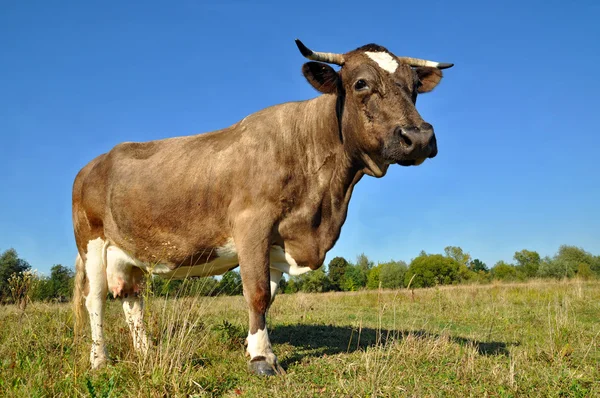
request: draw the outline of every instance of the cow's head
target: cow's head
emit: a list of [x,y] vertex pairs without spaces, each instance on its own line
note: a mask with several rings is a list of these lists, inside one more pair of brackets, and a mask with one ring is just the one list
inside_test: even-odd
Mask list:
[[[396,56],[383,47],[373,44],[367,45],[345,54],[313,52],[296,39],[300,52],[307,58],[317,62],[309,62],[303,65],[303,74],[311,85],[321,93],[338,95],[337,110],[342,138],[347,146],[359,156],[365,164],[367,173],[379,177],[384,175],[389,164],[399,164],[404,166],[421,164],[426,158],[433,158],[437,153],[436,139],[432,125],[423,120],[415,107],[417,95],[431,91],[440,81],[442,77],[441,70],[454,65],[450,64]],[[340,65],[341,69],[337,72],[326,63]]]

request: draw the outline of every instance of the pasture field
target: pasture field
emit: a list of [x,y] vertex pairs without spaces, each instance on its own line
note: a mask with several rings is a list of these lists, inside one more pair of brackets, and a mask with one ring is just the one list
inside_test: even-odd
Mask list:
[[89,326],[82,339],[74,344],[73,317],[70,305],[33,303],[24,312],[13,306],[0,307],[0,396],[84,396],[101,397],[158,396],[295,397],[439,397],[492,397],[587,397],[600,396],[600,282],[573,281],[559,282],[538,281],[524,284],[443,287],[431,289],[337,293],[278,295],[269,313],[269,327],[274,349],[287,373],[270,379],[249,375],[243,346],[247,327],[247,312],[243,297],[186,297],[167,300],[148,296],[146,320],[153,345],[146,359],[138,359],[132,350],[132,344],[119,301],[109,301],[106,326],[109,351],[113,363],[102,370],[89,371]]

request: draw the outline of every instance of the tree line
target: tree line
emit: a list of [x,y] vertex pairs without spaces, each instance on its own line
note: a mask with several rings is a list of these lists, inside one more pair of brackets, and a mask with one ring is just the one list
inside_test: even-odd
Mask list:
[[585,280],[600,277],[600,256],[595,256],[581,248],[574,246],[562,245],[554,256],[541,257],[537,252],[525,249],[515,252],[512,264],[500,260],[490,268],[483,262],[456,246],[447,246],[442,254],[430,254],[423,251],[408,264],[403,261],[392,260],[375,265],[365,254],[360,254],[354,264],[341,257],[337,257],[331,260],[326,270],[322,269],[289,279],[280,286],[286,292],[292,293],[300,291],[307,292],[348,291],[383,288],[389,289],[433,287],[439,285],[451,285],[465,283],[490,283],[494,280],[516,282],[537,278],[546,278],[559,279],[576,277]]
[[19,301],[26,294],[30,300],[39,301],[47,301],[51,300],[62,301],[68,301],[72,296],[74,277],[74,273],[72,269],[58,264],[51,267],[50,276],[41,276],[31,271],[31,267],[29,263],[18,256],[17,251],[11,248],[3,252],[0,256],[0,303],[14,303]]
[[[364,254],[358,255],[354,264],[342,257],[334,257],[326,267],[305,274],[280,281],[280,293],[350,291],[382,288],[386,289],[417,288],[466,283],[490,283],[495,280],[514,282],[537,278],[548,278],[559,279],[576,277],[584,280],[600,278],[600,257],[575,246],[562,245],[554,256],[541,257],[537,252],[525,249],[515,252],[512,263],[500,261],[490,268],[483,262],[456,246],[447,246],[442,254],[430,254],[423,251],[409,263],[392,260],[375,264]],[[24,299],[31,301],[69,301],[72,295],[74,276],[73,269],[58,264],[51,268],[50,276],[41,276],[31,271],[30,263],[19,257],[15,249],[7,249],[0,257],[0,303],[22,303]],[[213,277],[191,278],[184,280],[169,280],[148,277],[148,293],[157,296],[192,295],[214,296],[219,295],[238,295],[242,293],[241,275],[236,271],[230,271],[218,279]]]
[[[15,249],[11,248],[3,252],[0,256],[0,304],[19,304],[24,307],[30,301],[44,301],[67,302],[72,298],[75,274],[73,269],[59,264],[51,266],[50,276],[40,275],[32,269],[31,265],[25,260],[19,257]],[[146,293],[156,296],[193,295],[213,296],[218,295],[235,295],[242,294],[241,275],[237,272],[228,272],[219,279],[213,277],[201,278],[190,278],[186,280],[171,280],[148,276],[147,284],[149,288]]]

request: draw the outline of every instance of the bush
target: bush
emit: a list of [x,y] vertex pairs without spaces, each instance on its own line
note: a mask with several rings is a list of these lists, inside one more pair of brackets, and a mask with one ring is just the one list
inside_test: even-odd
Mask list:
[[549,278],[562,279],[569,273],[565,271],[565,266],[560,262],[550,258],[546,256],[542,261],[538,270],[538,276],[545,278]]
[[302,291],[308,293],[325,292],[329,291],[331,287],[329,280],[327,276],[322,268],[321,268],[302,275],[304,282],[302,286]]
[[577,277],[583,280],[589,280],[593,278],[594,274],[591,269],[590,265],[589,265],[585,263],[580,263],[577,270]]
[[540,255],[537,252],[524,249],[517,252],[516,251],[513,258],[516,262],[518,270],[523,273],[528,277],[535,277],[538,273],[541,261]]
[[309,293],[320,292],[326,292],[332,290],[330,280],[322,268],[317,270],[308,272],[299,276],[292,276],[286,285],[285,293],[293,293],[301,291]]
[[510,281],[516,281],[525,279],[525,274],[519,271],[514,265],[505,263],[504,261],[498,261],[490,271],[491,278],[495,280]]
[[408,267],[405,262],[392,260],[385,263],[381,263],[369,270],[367,277],[366,287],[369,289],[376,289],[380,287],[387,289],[396,289],[404,287],[404,280]]
[[335,257],[329,262],[328,269],[328,277],[330,281],[332,290],[341,291],[342,289],[344,276],[347,268],[349,265],[348,261],[342,257]]
[[367,277],[367,281],[366,288],[371,290],[378,289],[380,284],[380,278],[381,264],[370,269],[368,274]]
[[397,289],[401,288],[405,286],[404,282],[406,274],[408,270],[408,266],[404,262],[400,261],[392,261],[380,264],[380,274],[379,278],[381,283],[382,288],[391,289]]
[[457,283],[461,281],[461,277],[459,271],[460,265],[455,259],[438,254],[430,255],[423,253],[412,260],[404,279],[405,284],[408,285],[412,279],[411,287],[417,288],[422,287],[429,287],[439,285],[445,285]]
[[11,248],[7,250],[0,255],[0,301],[11,302],[12,298],[11,290],[8,281],[13,275],[20,275],[31,269],[31,266],[24,260],[20,258],[15,250]]
[[10,291],[12,304],[13,303],[18,305],[20,309],[25,310],[27,305],[31,300],[31,292],[38,279],[36,273],[28,270],[20,273],[15,273],[8,279],[7,284]]
[[295,293],[301,291],[302,285],[302,281],[299,276],[291,276],[285,287],[285,289],[284,293]]
[[489,272],[487,265],[480,260],[478,259],[474,259],[470,264],[470,266],[471,270],[479,274],[480,272],[484,272],[485,273]]
[[342,285],[342,289],[345,291],[356,291],[362,288],[366,287],[367,279],[367,275],[364,270],[360,267],[356,265],[349,265],[346,269],[343,280]]
[[562,277],[573,277],[578,271],[580,264],[587,264],[592,272],[595,270],[600,271],[600,264],[597,264],[597,259],[589,253],[582,249],[574,246],[561,245],[558,252],[553,259],[556,268],[562,270]]
[[169,296],[179,295],[180,293],[183,282],[182,280],[176,280],[166,279],[158,276],[154,276],[151,281],[151,289],[152,293],[156,296],[164,297]]
[[243,291],[242,281],[240,273],[236,271],[228,271],[223,275],[216,288],[217,294],[224,295],[242,295]]

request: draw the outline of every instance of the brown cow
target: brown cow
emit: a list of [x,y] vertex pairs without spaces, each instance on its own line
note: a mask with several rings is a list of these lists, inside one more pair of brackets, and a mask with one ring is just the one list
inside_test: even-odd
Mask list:
[[[73,223],[79,255],[76,262],[75,307],[80,326],[85,303],[89,314],[92,333],[91,365],[95,369],[107,360],[102,323],[107,291],[121,298],[136,350],[144,355],[149,346],[142,320],[142,302],[137,296],[144,274],[149,272],[171,278],[221,274],[239,265],[249,312],[248,352],[251,372],[272,375],[279,368],[268,337],[265,319],[282,274],[298,275],[319,268],[340,235],[354,186],[365,174],[382,178],[390,164],[417,165],[438,153],[432,125],[423,121],[415,107],[417,94],[431,91],[442,78],[442,69],[453,65],[396,56],[383,47],[370,44],[345,54],[312,52],[297,40],[298,47],[304,56],[314,61],[304,64],[302,71],[309,83],[323,95],[308,101],[285,103],[262,110],[223,130],[204,134],[140,143],[123,143],[92,161],[78,173],[73,186]],[[337,73],[327,62],[342,66]]]

